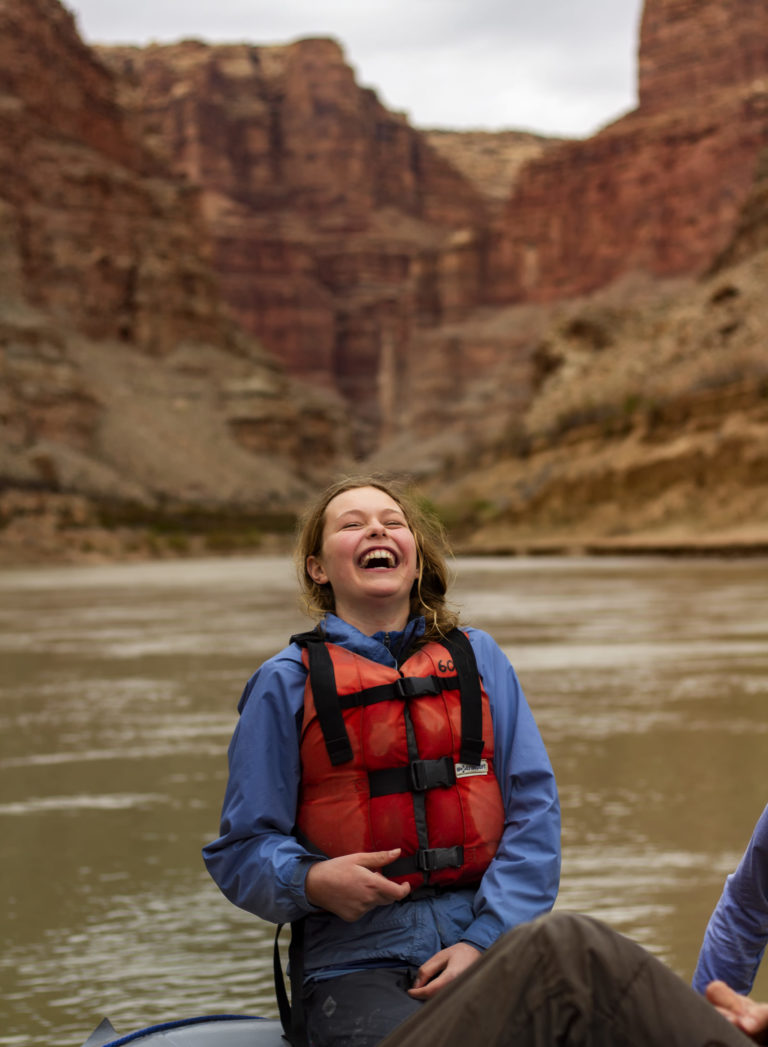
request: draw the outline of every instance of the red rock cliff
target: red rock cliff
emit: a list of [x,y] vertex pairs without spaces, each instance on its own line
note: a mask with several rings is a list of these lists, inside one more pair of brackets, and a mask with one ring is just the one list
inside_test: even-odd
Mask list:
[[114,77],[79,39],[72,16],[52,0],[2,0],[0,7],[0,87],[7,102],[0,110],[0,172],[13,253],[19,259],[25,294],[34,303],[59,313],[84,333],[96,338],[115,337],[155,353],[166,352],[181,339],[221,337],[221,304],[206,256],[206,236],[193,191],[171,180],[143,146],[117,99]]
[[[629,272],[661,277],[700,274],[727,244],[752,181],[757,154],[768,139],[768,110],[765,0],[647,0],[639,43],[639,107],[587,141],[552,145],[517,171],[500,221],[482,194],[398,115],[386,112],[373,93],[359,88],[336,42],[312,39],[279,47],[215,46],[190,41],[170,47],[102,49],[101,54],[118,71],[126,105],[142,121],[146,141],[201,190],[223,293],[244,328],[257,334],[290,371],[336,389],[352,404],[362,428],[356,451],[369,453],[398,422],[398,407],[409,396],[420,404],[425,391],[413,374],[430,374],[442,364],[423,355],[424,331],[468,319],[477,306],[556,301],[595,291]],[[462,333],[467,360],[479,359],[471,332]]]
[[700,0],[646,0],[640,29],[638,90],[640,108],[645,113],[668,108],[674,99],[681,106],[703,105],[726,88],[754,87],[759,94],[762,86],[754,83],[768,73],[768,8],[759,0],[721,0],[717,3],[707,3]]
[[[466,154],[489,140],[441,136],[440,149],[358,86],[337,44],[323,39],[276,47],[183,43],[171,47],[87,49],[58,0],[0,0],[0,480],[22,495],[78,492],[97,498],[249,508],[290,504],[355,452],[380,451],[379,464],[431,476],[477,472],[486,461],[495,471],[470,498],[503,513],[514,475],[523,519],[551,474],[561,477],[547,503],[599,502],[617,527],[611,490],[657,469],[681,416],[696,429],[708,411],[711,445],[743,459],[740,473],[718,452],[700,473],[698,435],[674,468],[686,484],[693,472],[707,489],[728,472],[764,486],[765,184],[752,188],[755,159],[768,138],[764,0],[647,1],[640,39],[640,107],[587,141],[552,145],[513,171],[500,157],[510,143],[496,140],[492,160]],[[700,284],[666,323],[652,302],[661,275],[699,275],[716,259],[737,269]],[[597,458],[611,458],[609,482],[585,484],[578,478],[584,423]],[[606,426],[633,435],[638,465],[628,469],[606,444]],[[647,318],[622,321],[631,285]],[[313,390],[285,378],[276,361],[313,380]],[[508,170],[510,187],[502,219],[500,178]],[[0,494],[0,542],[9,510]],[[601,288],[601,299],[563,301]],[[272,352],[269,358],[247,331],[259,334]],[[692,499],[689,519],[700,516],[701,502]],[[714,389],[703,405],[691,393]],[[712,500],[738,504],[715,488]],[[641,279],[613,282],[641,270]]]
[[169,171],[167,163],[144,142],[134,119],[118,101],[115,76],[79,38],[72,16],[55,0],[0,0],[0,484],[53,491],[81,491],[97,497],[150,502],[157,497],[216,503],[292,497],[304,487],[297,474],[338,459],[338,405],[288,381],[265,351],[232,321],[220,294],[198,190]]
[[226,300],[245,329],[257,335],[289,371],[341,391],[353,405],[363,428],[357,450],[369,449],[376,439],[382,405],[377,380],[387,337],[405,347],[419,312],[430,300],[420,301],[419,258],[457,229],[485,222],[484,196],[399,115],[386,111],[372,91],[359,88],[337,42],[316,38],[283,46],[209,45],[193,41],[146,48],[104,48],[99,51],[121,79],[124,104],[143,121],[145,140],[167,158],[170,169],[201,188],[203,207],[214,244],[214,259]]
[[531,162],[515,185],[502,226],[491,253],[490,301],[553,300],[592,291],[629,272],[642,271],[657,276],[701,273],[728,241],[754,177],[757,156],[768,139],[768,4],[760,0],[647,0],[642,21],[639,52],[639,108],[586,141],[566,144]]

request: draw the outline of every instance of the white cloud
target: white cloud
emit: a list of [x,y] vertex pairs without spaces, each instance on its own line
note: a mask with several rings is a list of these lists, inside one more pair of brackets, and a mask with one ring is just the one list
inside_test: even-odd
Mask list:
[[192,36],[216,42],[241,40],[257,44],[284,42],[312,35],[334,36],[341,43],[361,85],[374,88],[387,106],[407,112],[412,122],[421,127],[527,128],[545,133],[586,135],[634,105],[637,39],[642,0],[405,0],[268,0],[131,0],[72,0],[66,4],[75,13],[83,37],[90,42],[128,42],[171,41]]

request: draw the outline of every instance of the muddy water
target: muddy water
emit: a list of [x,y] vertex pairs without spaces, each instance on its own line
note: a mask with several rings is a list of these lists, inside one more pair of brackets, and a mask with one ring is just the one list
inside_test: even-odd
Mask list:
[[[19,570],[0,573],[0,898],[0,1045],[78,1047],[104,1014],[121,1033],[157,1021],[219,1011],[272,1014],[271,928],[231,907],[208,878],[200,858],[200,846],[215,834],[226,772],[225,753],[243,684],[257,664],[306,623],[295,603],[293,570],[287,559],[252,558],[106,567]],[[705,923],[727,872],[733,868],[768,797],[768,563],[760,560],[458,560],[455,596],[471,622],[491,630],[513,660],[539,723],[559,779],[563,811],[563,877],[558,906],[593,913],[645,944],[686,977],[690,977]],[[757,986],[768,999],[768,970]]]

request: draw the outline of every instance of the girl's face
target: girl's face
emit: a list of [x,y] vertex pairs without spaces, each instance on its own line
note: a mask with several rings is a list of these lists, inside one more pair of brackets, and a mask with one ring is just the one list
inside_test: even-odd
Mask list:
[[411,590],[418,573],[418,557],[415,539],[397,502],[382,490],[374,487],[360,487],[345,491],[333,498],[326,507],[322,543],[319,554],[307,557],[307,572],[318,585],[329,584],[333,591],[337,615],[359,628],[361,621],[369,625],[375,620],[389,623],[380,628],[403,628],[408,617]]

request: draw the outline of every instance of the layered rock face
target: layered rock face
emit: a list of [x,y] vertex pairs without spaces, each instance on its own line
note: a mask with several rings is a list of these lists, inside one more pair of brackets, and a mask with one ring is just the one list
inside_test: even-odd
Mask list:
[[491,302],[554,300],[591,292],[628,273],[643,272],[659,277],[702,273],[728,241],[754,177],[757,156],[768,140],[768,50],[765,31],[766,7],[746,0],[646,0],[639,45],[639,108],[587,141],[567,144],[531,162],[519,177],[507,205],[505,219],[491,249]]
[[0,77],[5,103],[0,111],[3,215],[12,252],[20,261],[25,293],[31,302],[62,316],[91,338],[113,337],[159,354],[183,337],[206,340],[221,334],[221,309],[212,272],[205,259],[206,236],[195,206],[194,193],[168,179],[132,131],[126,115],[117,102],[114,79],[78,37],[72,18],[59,4],[41,0],[25,4],[6,0],[0,6]]
[[359,419],[358,453],[370,450],[377,440],[386,400],[379,381],[391,345],[406,346],[420,311],[419,258],[457,228],[482,225],[486,214],[483,196],[399,116],[383,109],[372,91],[360,90],[337,42],[317,38],[283,46],[210,46],[192,41],[164,47],[100,49],[100,53],[118,75],[124,103],[141,122],[144,136],[175,174],[200,187],[203,209],[213,244],[213,258],[225,299],[243,328],[261,338],[277,360],[292,373],[342,392]]
[[[699,546],[719,551],[768,550],[768,301],[768,152],[765,148],[733,238],[703,279],[618,285],[551,310],[531,359],[539,376],[533,398],[511,432],[498,441],[493,454],[476,457],[472,470],[460,466],[434,482],[434,493],[463,524],[469,550],[692,550]],[[531,306],[513,309],[517,318]]]
[[[281,47],[209,46],[191,41],[168,47],[100,49],[118,76],[123,102],[142,124],[145,142],[201,192],[223,294],[241,325],[258,336],[288,371],[340,392],[356,417],[355,454],[371,455],[403,427],[423,436],[447,425],[470,439],[463,421],[485,403],[493,418],[511,409],[506,395],[465,398],[477,365],[503,368],[496,389],[516,383],[515,405],[531,398],[530,340],[496,330],[490,348],[483,310],[528,302],[554,302],[590,293],[633,273],[659,278],[702,273],[728,242],[753,179],[756,157],[768,137],[768,95],[760,76],[768,73],[760,7],[749,0],[647,0],[639,37],[639,108],[585,142],[529,143],[529,161],[502,167],[498,159],[511,142],[489,136],[421,135],[357,85],[338,45],[330,40],[307,40]],[[448,377],[443,364],[448,342],[458,365]]]
[[[58,0],[0,0],[0,480],[22,493],[76,492],[101,501],[250,508],[295,506],[307,490],[353,459],[415,474],[461,505],[483,504],[502,530],[531,522],[541,532],[626,495],[622,512],[640,520],[639,499],[659,479],[656,519],[671,520],[678,508],[697,520],[714,478],[727,472],[757,492],[751,506],[759,516],[765,471],[764,363],[765,181],[754,178],[768,135],[764,0],[647,0],[641,29],[639,107],[586,142],[553,142],[521,135],[421,133],[359,86],[335,41],[309,40],[283,46],[180,44],[165,47],[88,49]],[[593,525],[621,531],[623,521],[609,512]],[[0,493],[0,534],[11,510]],[[697,469],[707,483],[676,482]]]
[[640,29],[638,87],[640,109],[646,113],[668,109],[672,99],[678,99],[680,105],[705,106],[712,97],[729,88],[752,88],[759,97],[765,90],[765,85],[757,83],[768,72],[768,38],[766,34],[766,11],[763,3],[746,0],[722,0],[718,3],[702,3],[695,0],[646,0]]
[[498,132],[478,131],[427,130],[426,136],[429,143],[435,150],[466,175],[473,184],[480,188],[493,211],[505,203],[518,174],[524,165],[536,158],[555,145],[562,144],[563,140],[521,131],[504,131]]
[[685,287],[675,286],[633,306],[601,294],[562,309],[533,355],[546,364],[544,379],[516,432],[498,441],[493,453],[462,463],[432,481],[431,493],[449,511],[465,551],[546,551],[696,550],[697,545],[716,550],[768,550],[768,360],[764,349],[768,331],[768,253],[765,249]]
[[114,76],[80,40],[72,17],[54,0],[0,0],[0,404],[3,426],[0,442],[0,477],[4,483],[37,489],[80,491],[94,497],[150,503],[158,499],[202,501],[207,504],[294,502],[307,488],[300,475],[338,461],[343,437],[338,400],[290,381],[266,352],[233,322],[220,295],[197,189],[172,175],[145,142],[118,98]]

